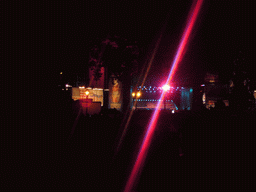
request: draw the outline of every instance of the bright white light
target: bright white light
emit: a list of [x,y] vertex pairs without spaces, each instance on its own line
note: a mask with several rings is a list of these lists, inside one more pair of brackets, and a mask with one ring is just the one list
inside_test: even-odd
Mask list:
[[174,109],[173,111],[172,109],[172,113],[175,113]]
[[164,91],[166,91],[170,90],[170,86],[169,85],[165,85],[162,87]]
[[[101,88],[93,88],[93,90],[104,90]],[[88,88],[86,89],[90,89],[92,88]]]

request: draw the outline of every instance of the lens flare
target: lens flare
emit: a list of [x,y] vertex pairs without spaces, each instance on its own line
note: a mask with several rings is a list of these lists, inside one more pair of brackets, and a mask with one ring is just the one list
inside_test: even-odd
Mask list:
[[68,141],[69,143],[72,136],[74,133],[76,127],[79,119],[81,115],[82,111],[82,107],[80,106],[79,112],[72,127],[70,136],[69,136]]
[[[166,92],[162,92],[160,99],[160,100],[148,126],[147,131],[145,135],[136,160],[130,176],[126,184],[125,189],[124,191],[127,192],[131,191],[133,187],[135,181],[138,176],[139,170],[143,164],[145,160],[148,149],[150,145],[154,130],[155,129],[157,120],[159,116],[160,107],[162,104],[162,102]],[[188,41],[191,32],[197,17],[203,2],[203,0],[199,0],[195,2],[195,3],[192,7],[188,19],[187,24],[182,37],[174,59],[172,63],[172,65],[166,84],[168,85],[173,76],[174,72],[176,69],[178,64],[181,60],[183,55],[184,55],[184,49]]]
[[[168,15],[164,25],[161,31],[160,37],[157,40],[156,45],[154,49],[148,65],[146,69],[146,63],[144,66],[141,74],[139,79],[143,78],[142,79],[142,82],[140,86],[143,87],[150,69],[152,65],[154,59],[160,43],[162,39],[162,35],[166,28],[167,22],[170,15]],[[128,119],[125,124],[125,126],[120,139],[118,143],[116,154],[119,150],[122,143],[126,134],[128,127],[129,124],[132,117],[134,111],[132,110],[129,115]],[[128,114],[128,110],[127,109],[125,116],[123,123],[126,119]],[[134,104],[136,107],[137,103],[137,99],[135,99],[135,102]],[[143,72],[145,68],[146,70],[146,72],[144,74]],[[137,81],[136,87],[139,85]],[[122,122],[121,127],[123,127],[124,123],[123,124]],[[131,95],[135,96],[135,92],[134,95],[133,94]],[[141,91],[141,90],[142,89],[138,90]]]

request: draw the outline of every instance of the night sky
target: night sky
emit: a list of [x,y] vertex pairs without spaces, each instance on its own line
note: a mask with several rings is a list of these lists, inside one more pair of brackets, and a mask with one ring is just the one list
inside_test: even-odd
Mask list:
[[[163,37],[149,75],[157,79],[161,77],[164,81],[167,75],[185,25],[192,1],[96,1],[19,1],[5,5],[6,15],[6,30],[6,36],[10,35],[7,43],[13,45],[14,49],[8,50],[11,57],[18,66],[15,72],[19,73],[19,69],[24,69],[38,75],[32,78],[39,77],[48,84],[57,79],[60,71],[67,73],[83,72],[88,62],[89,46],[90,42],[97,38],[105,38],[107,34],[118,35],[131,40],[136,40],[141,49],[140,62],[142,66],[152,51],[161,31],[163,31]],[[185,55],[179,66],[174,79],[187,79],[186,81],[196,82],[201,80],[206,72],[218,72],[226,78],[234,59],[240,50],[244,53],[247,66],[246,67],[252,74],[255,70],[255,4],[252,0],[238,1],[225,1],[209,0],[204,2],[198,19],[196,23]],[[161,30],[169,13],[169,17],[166,29]]]

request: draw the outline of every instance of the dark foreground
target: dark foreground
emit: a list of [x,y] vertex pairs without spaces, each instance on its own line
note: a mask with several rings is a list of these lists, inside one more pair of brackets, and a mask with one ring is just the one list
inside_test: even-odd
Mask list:
[[[1,190],[51,190],[116,191],[122,191],[130,173],[148,123],[153,111],[137,111],[133,116],[119,152],[116,154],[116,148],[123,130],[124,126],[120,127],[124,115],[119,114],[110,116],[105,115],[88,118],[84,116],[80,117],[74,133],[68,143],[68,138],[77,113],[74,108],[66,109],[62,108],[52,115],[52,122],[42,121],[35,123],[33,128],[29,128],[25,131],[12,132],[16,134],[15,141],[2,147],[1,152],[2,161],[1,166]],[[234,190],[246,191],[255,189],[255,113],[250,112],[233,112],[226,110],[214,111],[191,111],[173,114],[166,112],[161,112],[149,152],[141,174],[133,191],[165,191],[176,190],[180,191],[207,190],[229,191]],[[179,147],[185,155],[180,157]]]

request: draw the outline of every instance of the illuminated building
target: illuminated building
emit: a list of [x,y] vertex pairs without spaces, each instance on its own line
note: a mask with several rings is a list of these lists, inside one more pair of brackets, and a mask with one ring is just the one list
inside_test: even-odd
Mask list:
[[[183,110],[188,109],[186,110],[191,110],[192,104],[192,100],[193,90],[191,87],[187,87],[171,86],[169,91],[168,89],[166,92],[165,100],[166,104],[166,109],[173,110]],[[137,100],[137,108],[140,109],[155,109],[156,107],[160,97],[163,90],[163,88],[162,87],[152,86],[139,86],[135,89],[131,89],[132,92],[139,91],[141,92],[141,96]],[[161,108],[162,109],[164,109],[164,103],[163,101]],[[131,106],[132,108],[132,103]]]
[[219,83],[219,78],[217,74],[215,74],[207,73],[205,77],[204,91],[203,98],[203,103],[204,103],[206,108],[208,109],[211,107],[215,108],[215,103],[219,100],[223,101],[225,105],[225,106],[229,106],[228,95],[228,85],[224,84],[223,85],[220,81]]

